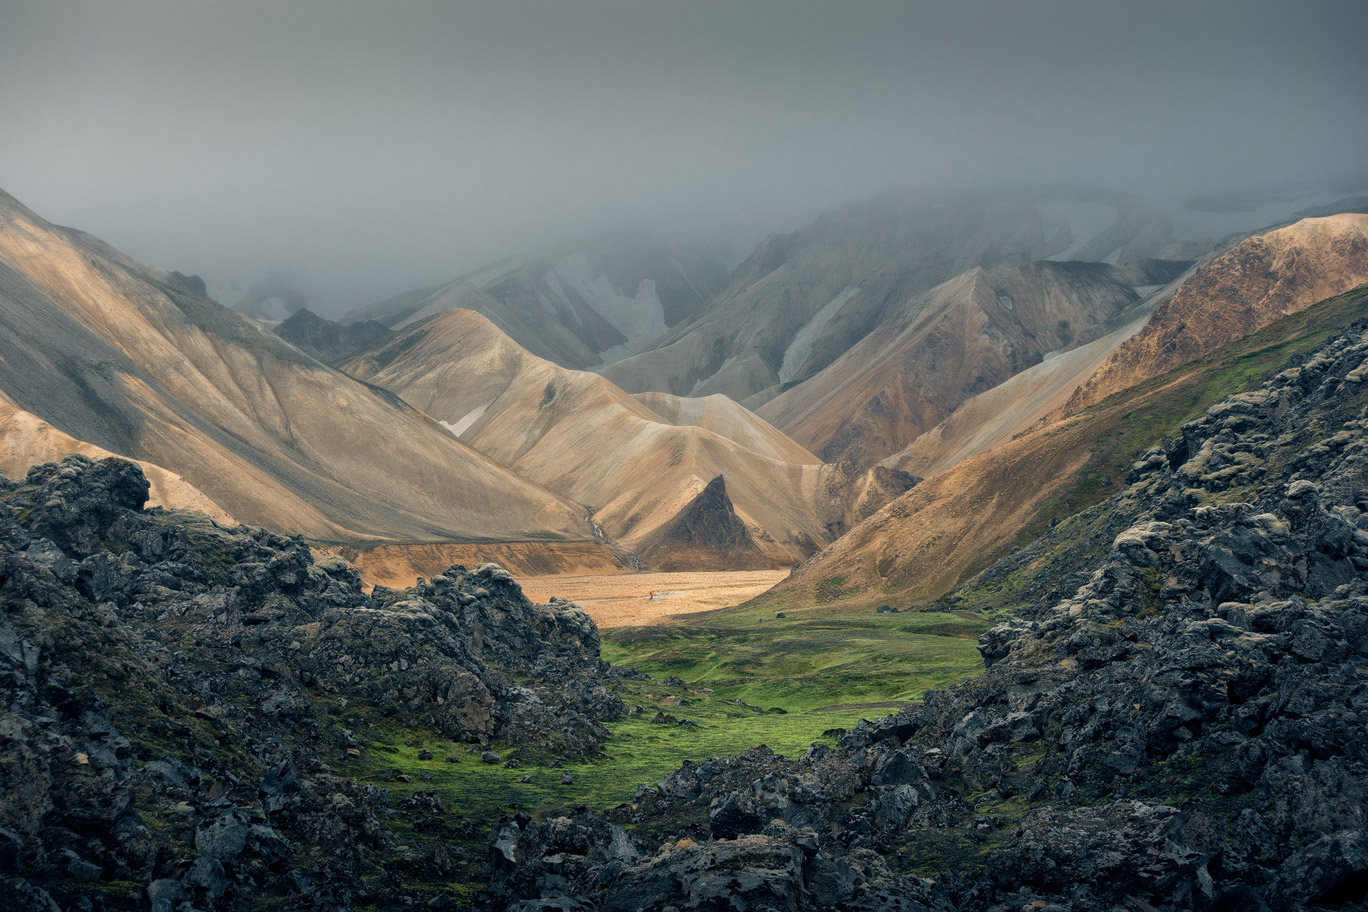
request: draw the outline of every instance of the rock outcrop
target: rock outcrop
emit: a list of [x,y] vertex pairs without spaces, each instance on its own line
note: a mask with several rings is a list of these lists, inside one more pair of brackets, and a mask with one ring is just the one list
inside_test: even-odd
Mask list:
[[477,745],[498,739],[523,756],[579,756],[596,751],[623,704],[604,687],[598,632],[589,617],[565,602],[533,607],[506,571],[491,563],[470,571],[459,566],[408,589],[363,592],[355,571],[336,558],[314,561],[306,543],[244,526],[226,528],[195,512],[144,510],[149,484],[132,462],[76,456],[33,468],[22,483],[0,482],[0,888],[36,908],[107,908],[112,884],[142,888],[152,908],[255,909],[280,901],[292,908],[344,909],[359,890],[363,858],[387,867],[399,857],[391,827],[422,811],[422,793],[392,806],[385,788],[357,782],[348,767],[366,763],[366,744],[354,737],[347,720],[371,717],[402,729],[423,729]]
[[727,493],[724,476],[718,474],[671,519],[652,532],[643,542],[638,551],[639,556],[651,566],[663,571],[677,571],[708,568],[724,565],[732,569],[763,569],[771,564],[757,544],[746,524],[739,518]]
[[320,317],[306,308],[302,308],[273,328],[275,333],[301,350],[326,363],[335,363],[373,345],[390,333],[390,328],[376,321],[368,320],[343,324]]
[[[714,908],[716,885],[728,884],[735,908],[846,909],[1307,909],[1360,908],[1368,899],[1368,737],[1368,499],[1368,322],[1362,321],[1259,389],[1224,400],[1134,465],[1127,488],[1091,512],[1091,529],[1121,526],[1069,596],[1037,603],[981,637],[985,674],[880,721],[862,723],[831,747],[815,746],[793,761],[763,749],[683,767],[623,808],[542,822],[507,817],[493,836],[494,894],[498,901],[533,900],[527,908]],[[1048,566],[1031,571],[1042,577],[1078,570]]]

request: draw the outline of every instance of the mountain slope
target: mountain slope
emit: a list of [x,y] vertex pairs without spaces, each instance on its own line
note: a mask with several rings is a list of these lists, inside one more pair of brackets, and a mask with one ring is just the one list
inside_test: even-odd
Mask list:
[[[1043,358],[1095,340],[1117,324],[1133,318],[1141,309],[1133,272],[1102,264],[1038,262],[1021,267],[971,270],[891,310],[877,328],[816,375],[760,407],[761,415],[827,459],[849,458],[866,465],[894,453],[946,418],[964,399],[995,387]],[[1162,284],[1183,270],[1186,264],[1152,261],[1143,278]]]
[[88,235],[50,225],[8,196],[0,196],[0,368],[0,389],[18,408],[35,414],[74,439],[174,471],[238,519],[323,539],[394,538],[524,538],[531,535],[589,538],[581,508],[529,482],[454,439],[434,422],[385,392],[369,388],[309,357],[258,325],[202,296],[202,283],[137,263]]
[[842,601],[869,604],[899,599],[917,603],[942,595],[966,575],[1024,538],[1033,537],[1054,521],[1102,499],[1123,479],[1137,454],[1164,436],[1176,433],[1184,421],[1201,416],[1209,405],[1286,365],[1290,355],[1313,348],[1328,332],[1368,314],[1368,291],[1361,290],[1326,301],[1112,397],[1092,409],[1044,423],[930,477],[839,539],[758,600],[787,610]]
[[[1060,192],[889,196],[828,213],[796,233],[768,238],[733,274],[730,284],[699,315],[678,325],[642,353],[602,369],[604,374],[629,392],[655,390],[690,396],[723,393],[754,408],[826,367],[901,308],[907,300],[973,268],[1026,264],[1053,254],[1092,255],[1092,247],[1107,245],[1097,256],[1124,255],[1128,261],[1174,249],[1162,221],[1122,195]],[[1101,219],[1079,218],[1079,206],[1100,210]]]
[[1368,281],[1368,215],[1347,213],[1302,220],[1290,226],[1245,239],[1204,267],[1153,314],[1145,329],[1124,343],[1068,402],[1074,410],[1254,331],[1277,319]]
[[728,255],[720,248],[701,244],[668,246],[653,241],[641,232],[601,235],[580,246],[506,262],[470,273],[440,286],[408,292],[349,314],[346,321],[374,320],[392,328],[400,328],[452,309],[468,309],[482,314],[529,351],[562,366],[581,369],[612,362],[641,350],[652,340],[694,313],[725,285],[730,267]]
[[[687,401],[661,394],[633,398],[597,374],[568,370],[528,353],[482,315],[460,309],[419,322],[343,364],[355,376],[393,391],[499,462],[591,508],[605,534],[626,548],[636,549],[650,532],[675,518],[714,479],[722,475],[731,503],[772,567],[802,559],[837,534],[882,493],[885,500],[911,483],[895,473],[858,486],[845,470],[829,466],[748,411],[723,397]],[[728,566],[720,552],[708,566]]]
[[[65,434],[37,416],[9,405],[0,393],[0,474],[12,479],[23,479],[32,466],[59,461],[67,455],[76,454],[97,460],[113,456],[108,451]],[[148,462],[137,462],[150,486],[148,505],[199,511],[226,525],[236,525],[236,520],[203,493],[174,473]]]

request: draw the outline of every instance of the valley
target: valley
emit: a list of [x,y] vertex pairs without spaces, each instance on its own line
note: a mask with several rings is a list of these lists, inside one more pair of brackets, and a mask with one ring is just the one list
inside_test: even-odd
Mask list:
[[[959,910],[956,884],[977,883],[980,912],[1058,900],[1066,889],[1023,845],[1072,845],[1061,866],[1090,908],[1136,896],[1168,912],[1166,895],[1254,889],[1287,905],[1340,888],[1324,862],[1346,824],[1326,803],[1368,801],[1368,764],[1352,714],[1361,703],[1368,554],[1364,409],[1368,401],[1368,215],[1339,211],[1202,245],[1178,241],[1138,202],[1044,193],[928,200],[899,196],[837,210],[794,234],[768,238],[724,281],[715,248],[572,248],[507,262],[328,321],[305,310],[272,324],[218,306],[195,278],[150,267],[0,197],[0,620],[0,878],[62,908],[129,910],[158,893],[227,912],[287,907],[334,884],[347,898],[318,908],[703,909],[739,896],[752,907]],[[1106,867],[1118,832],[1124,858],[1163,871],[1164,887]],[[1276,816],[1291,801],[1319,809],[1296,822]]]

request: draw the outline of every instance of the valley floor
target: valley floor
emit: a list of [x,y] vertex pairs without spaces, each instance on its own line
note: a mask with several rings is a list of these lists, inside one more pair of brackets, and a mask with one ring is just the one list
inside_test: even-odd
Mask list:
[[568,600],[583,608],[601,629],[631,626],[647,626],[669,621],[676,617],[740,604],[766,591],[789,574],[786,569],[756,571],[684,572],[656,572],[596,575],[555,575],[523,577],[520,581],[525,593],[535,604],[543,604],[555,595]]

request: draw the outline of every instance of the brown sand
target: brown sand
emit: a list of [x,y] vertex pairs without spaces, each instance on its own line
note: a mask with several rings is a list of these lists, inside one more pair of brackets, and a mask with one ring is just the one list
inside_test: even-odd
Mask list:
[[[527,596],[535,603],[545,603],[551,596],[559,596],[573,602],[589,614],[600,628],[660,624],[678,616],[739,604],[765,591],[788,575],[788,570],[647,573],[583,576],[558,575],[523,578],[519,580]],[[652,591],[655,599],[647,598]]]

